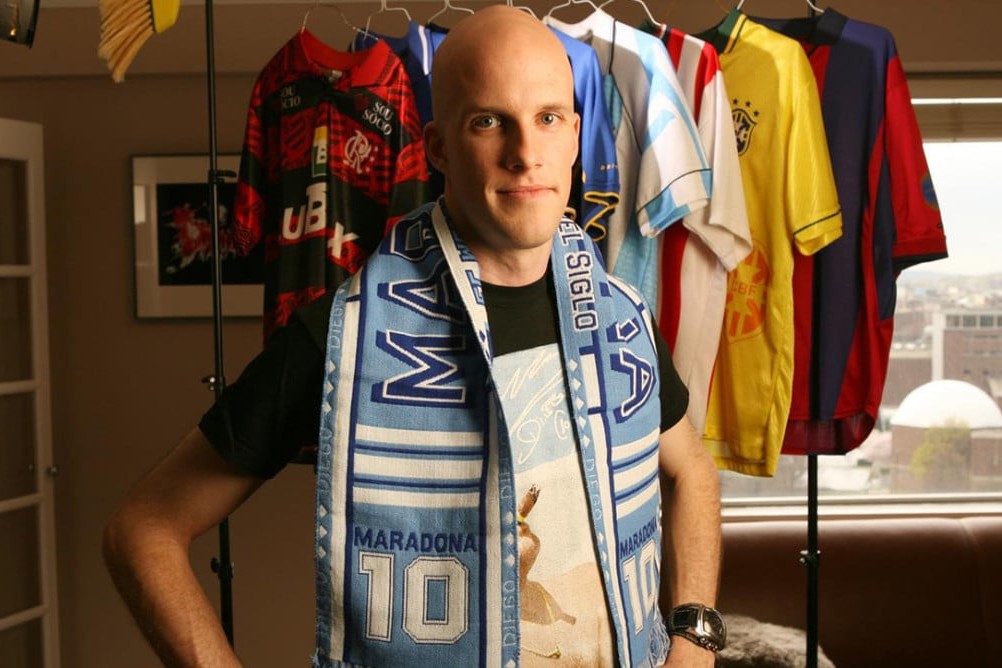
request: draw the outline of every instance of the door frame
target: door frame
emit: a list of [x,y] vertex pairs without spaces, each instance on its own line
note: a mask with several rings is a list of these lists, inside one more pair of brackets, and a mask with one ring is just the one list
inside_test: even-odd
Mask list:
[[36,506],[38,515],[38,546],[40,582],[40,605],[0,618],[0,631],[37,619],[41,621],[43,668],[60,668],[57,592],[56,538],[54,504],[54,483],[58,472],[52,456],[49,350],[44,195],[44,152],[43,129],[40,124],[0,118],[0,158],[26,162],[25,184],[27,200],[28,265],[0,265],[0,277],[28,278],[32,343],[32,378],[0,384],[0,394],[32,393],[34,400],[35,454],[34,472],[36,477],[35,493],[28,495],[0,501],[0,513]]

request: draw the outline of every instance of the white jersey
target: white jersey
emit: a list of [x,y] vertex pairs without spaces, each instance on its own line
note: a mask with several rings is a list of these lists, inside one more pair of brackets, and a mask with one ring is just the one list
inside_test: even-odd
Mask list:
[[687,415],[700,435],[704,425],[711,378],[718,348],[727,292],[727,275],[752,251],[751,238],[729,99],[716,51],[705,41],[663,25],[648,24],[641,27],[661,39],[675,68],[685,98],[695,118],[704,152],[712,168],[713,188],[710,205],[686,215],[681,226],[673,226],[662,235],[661,272],[657,309],[659,326],[672,352],[674,364],[691,395]]
[[600,241],[609,270],[638,288],[651,305],[656,302],[658,273],[656,235],[687,214],[707,205],[711,192],[711,173],[702,149],[698,132],[665,49],[657,38],[618,21],[604,11],[597,11],[579,23],[567,24],[550,17],[543,19],[548,25],[589,44],[596,50],[603,71],[607,106],[615,137],[620,176],[620,203],[610,220],[607,238]]

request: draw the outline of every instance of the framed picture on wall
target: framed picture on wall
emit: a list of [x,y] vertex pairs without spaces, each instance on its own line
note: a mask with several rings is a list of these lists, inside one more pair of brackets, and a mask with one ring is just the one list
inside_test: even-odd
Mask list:
[[[209,217],[208,155],[176,155],[172,156],[133,156],[132,162],[135,259],[136,313],[137,318],[200,317],[212,315],[212,235]],[[223,284],[222,307],[224,316],[261,316],[263,300],[263,251],[261,243],[247,254],[238,253],[233,234],[233,207],[236,185],[232,178],[218,186],[218,215]],[[223,155],[218,158],[217,169],[238,172],[239,155]]]

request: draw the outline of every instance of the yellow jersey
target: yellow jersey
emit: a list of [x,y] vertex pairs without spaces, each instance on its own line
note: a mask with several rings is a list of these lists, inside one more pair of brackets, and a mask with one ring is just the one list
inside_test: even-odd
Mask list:
[[817,85],[804,50],[797,42],[749,20],[743,13],[733,9],[719,26],[698,36],[716,47],[731,105],[753,250],[729,275],[724,320],[710,391],[704,440],[719,468],[760,476],[772,476],[778,463],[791,403],[794,350],[793,253],[813,254],[841,236],[842,220],[822,118]]

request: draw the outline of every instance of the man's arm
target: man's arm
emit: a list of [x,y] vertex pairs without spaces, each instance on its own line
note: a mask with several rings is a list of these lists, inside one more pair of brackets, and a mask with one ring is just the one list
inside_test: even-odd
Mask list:
[[[659,463],[664,482],[663,510],[667,529],[665,539],[668,546],[668,561],[664,567],[670,575],[671,607],[691,602],[714,606],[716,600],[721,556],[720,503],[719,479],[714,462],[697,435],[688,418],[684,417],[660,437]],[[667,666],[713,666],[715,654],[679,636],[673,636]]]
[[166,666],[239,666],[239,661],[229,645],[213,606],[200,586],[190,565],[188,552],[191,541],[222,521],[255,491],[263,481],[238,472],[217,453],[198,428],[190,432],[172,452],[131,490],[105,527],[103,547],[105,560],[116,586],[152,647]]

